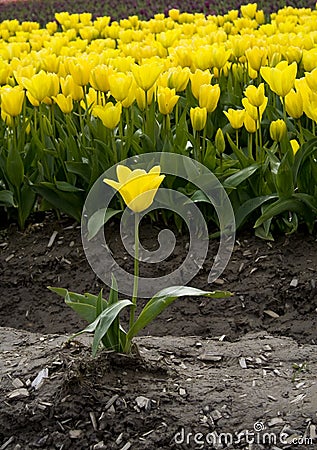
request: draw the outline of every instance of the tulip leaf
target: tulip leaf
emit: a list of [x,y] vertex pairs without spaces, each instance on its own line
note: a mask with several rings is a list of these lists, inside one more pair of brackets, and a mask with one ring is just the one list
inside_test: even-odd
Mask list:
[[172,286],[162,290],[152,297],[142,310],[139,316],[128,332],[127,335],[127,339],[130,340],[135,336],[152,321],[167,307],[175,300],[180,297],[187,296],[201,296],[213,298],[224,298],[233,295],[229,292],[225,291],[212,291],[210,292],[186,286]]
[[9,149],[6,164],[6,169],[9,180],[13,187],[18,191],[23,182],[24,176],[24,167],[22,159],[20,154],[17,148],[12,144]]
[[16,207],[17,206],[14,200],[13,193],[12,191],[8,190],[1,190],[0,193],[0,204],[10,206]]
[[90,181],[90,177],[91,171],[90,167],[88,163],[79,162],[75,161],[66,161],[65,164],[66,167],[68,172],[78,175],[86,182],[89,183]]
[[103,226],[113,217],[119,213],[123,211],[119,210],[115,210],[110,208],[103,208],[99,210],[98,210],[89,218],[87,226],[88,232],[88,240],[90,240],[95,237]]
[[[289,156],[287,152],[283,158],[279,166],[276,177],[276,185],[278,194],[280,198],[289,198],[294,194],[293,172],[291,166],[289,162]],[[292,149],[289,150],[292,152]]]
[[283,199],[279,199],[268,207],[263,214],[259,217],[254,226],[256,228],[263,224],[265,221],[285,212],[289,211],[298,213],[301,217],[308,218],[309,211],[310,211],[304,203],[295,197],[293,195],[291,198]]
[[227,178],[226,179],[223,183],[223,187],[227,189],[233,189],[237,187],[240,184],[247,179],[261,167],[260,164],[255,163],[248,166],[238,171],[232,175]]
[[272,200],[278,198],[277,194],[271,194],[273,195],[268,195],[256,197],[257,198],[252,198],[243,203],[237,210],[235,214],[236,228],[239,229],[239,228],[245,221],[250,214],[262,205],[270,200]]
[[58,190],[60,190],[64,192],[82,192],[83,190],[67,182],[63,181],[55,181],[55,184]]

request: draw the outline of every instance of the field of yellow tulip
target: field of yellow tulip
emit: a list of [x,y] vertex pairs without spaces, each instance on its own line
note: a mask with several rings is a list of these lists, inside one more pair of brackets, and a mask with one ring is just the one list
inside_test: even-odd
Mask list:
[[[56,13],[55,19],[43,28],[36,22],[5,20],[0,25],[0,208],[22,228],[32,211],[51,209],[65,213],[79,220],[86,195],[95,181],[105,170],[128,157],[146,152],[174,152],[191,157],[207,166],[223,184],[233,205],[238,229],[247,222],[253,225],[258,236],[272,240],[274,230],[290,233],[303,221],[312,232],[317,218],[317,143],[315,127],[317,116],[317,9],[285,7],[267,17],[254,2],[222,15],[208,15],[170,10],[167,15],[159,14],[148,20],[141,20],[136,15],[115,22],[106,16],[93,19],[91,14]],[[198,201],[205,201],[202,194],[184,182],[183,186],[174,186]],[[207,221],[218,223],[213,208],[203,204],[202,209]]]

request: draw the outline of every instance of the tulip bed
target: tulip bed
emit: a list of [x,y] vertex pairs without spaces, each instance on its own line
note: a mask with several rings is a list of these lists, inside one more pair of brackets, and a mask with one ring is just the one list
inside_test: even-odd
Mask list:
[[[268,16],[253,3],[220,15],[205,15],[201,13],[181,13],[177,8],[144,20],[135,15],[115,22],[108,15],[94,19],[90,13],[74,14],[63,12],[55,14],[55,19],[42,28],[37,22],[6,20],[0,24],[0,102],[0,209],[9,219],[17,220],[22,230],[32,211],[50,209],[68,214],[79,221],[86,196],[95,181],[106,169],[130,156],[152,151],[180,153],[201,162],[215,174],[224,186],[232,203],[238,228],[251,222],[257,235],[271,240],[275,230],[290,233],[296,231],[302,221],[312,233],[316,222],[317,204],[317,140],[315,134],[315,124],[317,120],[317,30],[316,25],[317,11],[307,8],[285,7]],[[217,218],[201,192],[191,185],[167,179],[168,188],[179,189],[200,204],[208,223],[217,223]]]

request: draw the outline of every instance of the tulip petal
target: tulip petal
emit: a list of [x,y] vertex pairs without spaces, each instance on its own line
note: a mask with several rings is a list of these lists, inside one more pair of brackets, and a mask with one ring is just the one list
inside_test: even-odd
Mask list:
[[116,169],[117,176],[119,183],[125,183],[128,179],[132,171],[131,170],[131,169],[126,166],[120,165],[118,165]]

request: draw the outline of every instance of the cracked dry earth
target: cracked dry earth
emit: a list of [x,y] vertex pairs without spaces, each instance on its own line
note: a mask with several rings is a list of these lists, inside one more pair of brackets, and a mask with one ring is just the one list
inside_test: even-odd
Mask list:
[[[250,450],[317,449],[317,387],[316,383],[317,353],[317,247],[316,236],[309,236],[303,231],[294,236],[276,238],[274,243],[262,241],[247,233],[238,236],[232,257],[226,269],[213,287],[233,291],[233,298],[214,301],[186,298],[174,303],[136,340],[140,356],[116,355],[110,352],[100,352],[94,360],[91,356],[88,337],[68,343],[67,336],[81,329],[84,325],[59,297],[47,290],[47,285],[66,287],[72,291],[98,293],[102,284],[90,269],[83,253],[78,226],[67,219],[56,221],[48,217],[36,220],[23,234],[11,226],[0,233],[0,450],[59,449],[89,450],[94,449],[143,450],[166,449],[246,449]],[[131,271],[131,261],[126,257],[117,232],[117,223],[112,223],[106,230],[107,242],[121,264]],[[204,267],[190,284],[205,289],[210,288],[206,280],[218,245],[212,241]],[[186,236],[177,236],[177,244],[172,256],[159,270],[173,270],[183,258],[186,250]],[[144,246],[152,250],[157,244],[157,228],[145,223],[140,238]],[[158,269],[154,267],[142,267],[149,276],[155,276]]]

